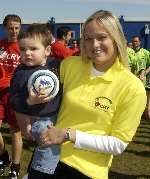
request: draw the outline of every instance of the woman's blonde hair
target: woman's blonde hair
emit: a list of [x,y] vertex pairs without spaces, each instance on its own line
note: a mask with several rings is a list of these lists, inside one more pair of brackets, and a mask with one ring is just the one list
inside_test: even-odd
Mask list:
[[87,24],[92,21],[95,20],[97,21],[95,22],[101,23],[105,26],[104,27],[107,31],[114,42],[117,49],[117,54],[120,61],[125,67],[129,68],[128,59],[126,43],[126,39],[125,39],[123,31],[119,21],[118,18],[113,15],[112,14],[111,12],[103,10],[98,10],[100,11],[97,11],[88,18],[83,25],[82,32],[81,40],[80,44],[81,50],[81,55],[84,62],[88,62],[89,61],[89,57],[88,59],[86,51],[85,46],[85,37],[84,37]]

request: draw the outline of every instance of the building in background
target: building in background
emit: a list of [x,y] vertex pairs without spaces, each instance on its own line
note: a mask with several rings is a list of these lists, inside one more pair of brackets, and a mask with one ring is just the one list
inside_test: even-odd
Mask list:
[[[132,36],[137,35],[141,37],[141,41],[142,47],[143,47],[150,50],[150,18],[132,18],[120,16],[119,19],[121,24],[123,28],[124,33],[128,42],[130,42],[132,38]],[[54,28],[54,35],[56,34],[57,28],[63,25],[65,26],[69,26],[72,30],[72,39],[74,39],[79,40],[81,35],[81,30],[83,22],[76,21],[66,21],[62,20],[59,22],[55,22],[55,18],[53,17],[51,17],[49,21],[48,19],[48,22],[53,24]],[[0,24],[0,39],[4,37],[6,34],[3,28],[2,24]],[[29,23],[25,23],[22,25],[22,29],[26,28],[31,22]]]
[[119,19],[123,29],[125,35],[128,42],[131,42],[132,38],[132,37],[136,35],[141,37],[141,46],[145,48],[150,50],[150,17],[148,18],[141,17],[143,18],[139,19],[141,18],[136,19],[138,18],[132,18],[120,16]]

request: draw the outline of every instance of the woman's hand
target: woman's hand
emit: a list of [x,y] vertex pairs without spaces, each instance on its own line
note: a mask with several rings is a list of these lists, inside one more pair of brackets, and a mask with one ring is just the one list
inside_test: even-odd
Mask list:
[[62,129],[54,127],[55,126],[48,125],[47,128],[47,130],[46,130],[41,133],[40,140],[40,145],[44,147],[49,145],[56,144],[62,144],[64,141],[64,137],[66,133],[66,129]]

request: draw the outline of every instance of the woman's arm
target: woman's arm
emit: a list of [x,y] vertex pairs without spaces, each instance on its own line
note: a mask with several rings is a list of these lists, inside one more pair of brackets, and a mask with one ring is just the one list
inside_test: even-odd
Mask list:
[[122,153],[124,151],[128,144],[132,139],[140,122],[141,117],[142,113],[144,110],[146,102],[146,94],[144,90],[144,88],[140,82],[140,86],[143,88],[141,92],[135,91],[135,89],[131,88],[131,95],[127,95],[125,99],[117,106],[117,109],[114,115],[113,124],[112,122],[111,130],[109,135],[102,136],[100,135],[90,134],[73,129],[60,129],[55,127],[49,126],[48,125],[48,130],[44,132],[41,136],[41,144],[43,145],[54,144],[60,144],[66,141],[66,137],[70,141],[74,143],[75,143],[74,147],[81,149],[100,152],[114,154],[114,155]]
[[126,148],[128,144],[121,140],[116,137],[110,136],[104,136],[88,134],[80,131],[76,131],[76,136],[75,147],[80,149],[84,149],[97,152],[109,153],[115,155],[121,154]]
[[127,145],[128,144],[119,139],[115,137],[111,136],[103,136],[90,134],[76,130],[72,129],[59,129],[55,127],[51,126],[48,126],[48,130],[42,133],[41,138],[41,145],[45,146],[53,144],[60,144],[64,142],[69,141],[73,142],[75,144],[74,147],[80,149],[93,151],[97,152],[110,153],[115,155],[120,154],[126,149]]

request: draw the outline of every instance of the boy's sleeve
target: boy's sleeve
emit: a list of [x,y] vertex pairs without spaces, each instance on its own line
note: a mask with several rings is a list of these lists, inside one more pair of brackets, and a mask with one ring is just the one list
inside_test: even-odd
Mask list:
[[21,81],[21,74],[19,73],[16,72],[18,71],[15,71],[10,83],[10,87],[9,91],[10,95],[9,102],[11,106],[13,109],[14,110],[17,112],[21,113],[25,113],[30,109],[26,102],[27,94],[26,95],[25,91],[22,91],[20,94],[20,85],[22,85],[23,81]]

